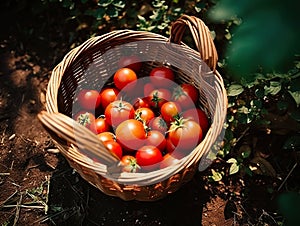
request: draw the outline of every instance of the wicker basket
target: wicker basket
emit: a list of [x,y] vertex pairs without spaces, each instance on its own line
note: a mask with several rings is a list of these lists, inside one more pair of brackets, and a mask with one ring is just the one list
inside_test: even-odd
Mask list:
[[[191,180],[198,167],[201,159],[208,153],[221,132],[226,114],[227,104],[227,98],[222,79],[216,70],[217,54],[209,30],[200,19],[184,15],[173,23],[169,39],[157,34],[148,32],[125,30],[114,31],[98,37],[91,38],[78,47],[71,50],[53,70],[48,86],[46,98],[46,111],[41,112],[38,117],[57,145],[63,155],[69,163],[83,178],[106,194],[119,197],[125,200],[132,200],[151,201],[159,199],[179,189],[181,185]],[[170,64],[176,68],[177,82],[181,83],[185,82],[193,84],[200,92],[200,104],[210,118],[211,125],[203,141],[188,155],[175,164],[166,168],[146,173],[122,173],[117,170],[118,159],[109,153],[95,134],[72,119],[72,106],[76,90],[79,85],[90,84],[97,84],[110,79],[118,67],[118,61],[122,53],[124,46],[140,56],[144,62],[143,70],[147,72],[152,68],[160,64]],[[187,27],[189,28],[198,51],[186,46],[181,40]],[[92,160],[91,155],[97,156],[101,163]]]

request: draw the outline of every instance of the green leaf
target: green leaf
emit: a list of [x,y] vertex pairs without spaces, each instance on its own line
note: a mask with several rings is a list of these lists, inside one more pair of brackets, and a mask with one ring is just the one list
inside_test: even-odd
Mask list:
[[210,176],[211,179],[216,182],[219,181],[223,180],[222,179],[222,174],[218,172],[217,172],[213,169],[210,171],[212,172],[212,176]]
[[108,7],[106,11],[106,13],[109,17],[113,18],[118,17],[119,13],[119,10],[118,12],[117,8],[112,7]]
[[292,92],[293,91],[288,91],[295,101],[297,105],[298,108],[300,104],[300,91],[296,91]]
[[239,170],[239,166],[237,160],[235,158],[231,158],[227,160],[227,163],[231,163],[230,169],[229,170],[229,174],[231,175],[237,173]]
[[230,96],[237,96],[243,92],[244,90],[243,86],[238,84],[233,84],[229,86],[227,90],[227,95]]
[[285,225],[289,226],[300,225],[300,220],[299,216],[300,210],[300,196],[298,193],[294,192],[287,192],[289,193],[284,193],[279,196],[277,200],[280,213],[284,216],[286,220]]
[[272,94],[270,95],[275,95],[279,93],[281,89],[281,83],[276,81],[270,81],[270,85],[269,86],[265,86],[264,89],[264,93],[265,95]]
[[116,7],[123,9],[126,5],[125,1],[119,0],[117,0],[113,2],[113,5]]
[[99,6],[106,7],[110,5],[113,1],[114,0],[100,0],[98,3]]
[[99,8],[95,11],[94,16],[96,19],[102,19],[104,17],[105,13],[105,9],[103,8]]

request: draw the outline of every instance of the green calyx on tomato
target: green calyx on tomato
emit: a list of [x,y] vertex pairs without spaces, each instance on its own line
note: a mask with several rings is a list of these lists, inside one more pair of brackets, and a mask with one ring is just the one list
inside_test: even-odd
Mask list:
[[202,139],[203,133],[201,128],[199,124],[193,120],[181,118],[177,119],[173,122],[171,124],[168,134],[170,140],[179,151],[192,151],[192,149],[196,147]]
[[140,169],[140,167],[137,163],[137,162],[136,158],[130,155],[124,155],[121,159],[121,160],[118,165],[122,167],[122,171],[125,172],[135,173],[136,171]]
[[86,113],[79,114],[79,115],[76,120],[77,120],[77,122],[84,126],[87,126],[91,124],[92,122],[90,115],[90,113],[88,112],[84,112]]

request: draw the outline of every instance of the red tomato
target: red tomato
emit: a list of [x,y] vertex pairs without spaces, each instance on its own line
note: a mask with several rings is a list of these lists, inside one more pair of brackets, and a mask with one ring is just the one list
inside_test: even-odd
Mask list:
[[180,151],[183,150],[189,152],[191,151],[198,145],[202,138],[202,130],[199,124],[192,120],[185,119],[181,118],[182,119],[177,120],[171,124],[168,135],[169,135],[170,140]]
[[94,90],[90,90],[84,89],[80,91],[77,98],[78,98],[78,101],[81,107],[87,110],[94,110],[100,106],[101,100],[101,96],[100,96],[98,91]]
[[121,159],[120,164],[118,165],[122,166],[122,170],[123,172],[127,172],[134,173],[140,169],[140,166],[138,165],[135,157],[130,155],[124,155]]
[[105,88],[100,92],[101,100],[101,105],[104,110],[111,102],[112,102],[118,99],[117,98],[117,97],[119,93],[119,90],[115,88]]
[[184,109],[194,108],[199,98],[199,92],[193,85],[189,84],[181,84],[181,85],[176,87],[173,91],[172,97],[174,101],[179,103],[183,110]]
[[121,122],[125,121],[125,120],[134,118],[134,110],[133,106],[129,103],[125,101],[120,100],[116,100],[108,105],[106,108],[104,113],[105,115],[106,120],[108,124],[114,127],[118,126]]
[[162,105],[160,109],[162,118],[164,119],[167,124],[169,124],[175,120],[175,119],[180,117],[179,114],[181,113],[181,109],[179,105],[178,104],[174,102],[168,101]]
[[183,113],[182,117],[185,118],[193,120],[197,122],[200,126],[204,134],[208,131],[209,127],[209,123],[208,118],[203,110],[202,110],[198,108],[193,108],[183,112]]
[[120,160],[122,157],[122,155],[123,153],[121,145],[115,141],[111,140],[110,140],[103,142],[104,146],[114,155],[116,155]]
[[165,151],[166,150],[168,154],[173,155],[171,156],[177,159],[180,159],[184,157],[185,157],[187,150],[186,152],[183,148],[183,150],[180,149],[180,147],[176,147],[172,142],[170,138],[168,138],[170,137],[166,138],[166,147]]
[[175,164],[179,162],[179,159],[175,158],[175,157],[168,153],[164,156],[163,155],[163,160],[160,164],[160,168],[162,169]]
[[153,146],[147,145],[148,146],[144,146],[138,149],[135,156],[137,161],[137,164],[141,166],[141,167],[146,166],[152,166],[156,164],[161,162],[163,159],[163,157],[159,149]]
[[121,90],[126,86],[131,83],[132,85],[137,79],[137,77],[135,72],[129,68],[120,68],[122,69],[117,70],[113,78],[115,86],[120,90]]
[[159,67],[152,69],[150,73],[150,79],[153,84],[157,87],[165,88],[170,87],[170,84],[173,83],[175,77],[173,72],[170,68],[164,67]]
[[139,72],[142,66],[142,63],[140,58],[134,55],[129,55],[131,56],[121,56],[121,57],[118,63],[119,68],[129,68],[137,73],[138,72]]
[[143,89],[144,93],[144,96],[149,96],[152,91],[156,89],[155,88],[154,85],[150,82],[146,82],[144,85],[144,91]]
[[162,117],[160,116],[159,116],[154,118],[149,122],[149,126],[152,130],[156,130],[159,131],[163,134],[167,133],[168,127],[166,123]]
[[148,108],[142,107],[144,108],[138,108],[135,112],[135,119],[144,123],[146,124],[144,125],[148,125],[151,119],[153,119],[155,116],[154,112],[149,108]]
[[164,133],[163,135],[160,131],[154,130],[152,130],[147,133],[146,143],[144,144],[153,146],[157,147],[162,153],[165,150],[166,146],[166,141]]
[[107,123],[105,118],[101,117],[100,118],[96,118],[94,123],[95,129],[95,130],[97,133],[97,134],[111,130],[110,129],[110,125]]
[[146,134],[143,123],[134,119],[129,119],[125,121],[124,121],[118,125],[115,131],[117,142],[126,150],[131,152],[137,150],[142,146],[144,145],[146,137]]
[[115,135],[111,132],[104,132],[97,134],[97,136],[102,142],[109,141],[115,141]]
[[167,89],[155,89],[149,94],[148,99],[149,97],[149,102],[150,106],[154,107],[155,108],[161,108],[161,107],[163,104],[171,99],[171,92]]
[[74,117],[74,120],[78,122],[80,124],[91,130],[92,132],[96,133],[95,128],[95,117],[92,113],[83,111],[78,112]]
[[136,98],[133,102],[133,105],[134,109],[143,108],[148,108],[150,107],[149,102],[149,98],[147,97],[141,98],[140,97]]

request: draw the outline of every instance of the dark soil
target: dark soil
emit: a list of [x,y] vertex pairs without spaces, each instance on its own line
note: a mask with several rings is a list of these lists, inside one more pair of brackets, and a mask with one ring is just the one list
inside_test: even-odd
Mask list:
[[[8,12],[1,11],[1,23],[3,30],[8,32],[0,35],[0,184],[0,225],[140,225],[201,225],[205,226],[248,225],[277,225],[276,220],[282,218],[276,214],[276,193],[271,191],[278,188],[282,181],[269,176],[255,175],[251,177],[230,176],[221,182],[209,182],[210,169],[222,169],[227,164],[217,162],[204,172],[198,172],[190,182],[183,186],[176,192],[159,201],[151,202],[125,201],[115,197],[107,196],[85,181],[70,167],[62,155],[57,153],[57,149],[48,134],[37,119],[37,115],[44,107],[46,90],[51,71],[54,67],[69,50],[64,32],[65,27],[60,24],[54,24],[51,18],[47,17],[48,21],[46,27],[40,27],[35,22],[42,18],[30,17],[18,14],[18,7]],[[294,174],[290,175],[289,185],[298,186],[299,176]],[[283,176],[287,174],[291,166],[281,167]],[[28,27],[33,28],[35,36],[28,34]],[[23,30],[19,26],[29,26]],[[294,172],[299,172],[299,165]],[[266,146],[270,141],[265,140]]]

